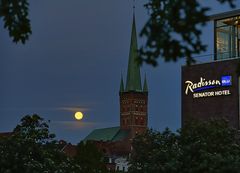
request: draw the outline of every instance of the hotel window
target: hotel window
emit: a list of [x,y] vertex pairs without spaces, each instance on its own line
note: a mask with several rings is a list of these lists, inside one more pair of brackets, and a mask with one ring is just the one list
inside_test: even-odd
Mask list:
[[215,59],[218,60],[233,58],[240,57],[240,16],[234,16],[236,17],[232,17],[218,20],[215,21]]

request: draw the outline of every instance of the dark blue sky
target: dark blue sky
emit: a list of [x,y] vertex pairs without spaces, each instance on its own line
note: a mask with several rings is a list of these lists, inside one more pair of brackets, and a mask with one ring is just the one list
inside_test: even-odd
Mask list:
[[[49,120],[52,132],[56,133],[58,138],[67,140],[74,143],[78,142],[86,136],[89,132],[95,128],[118,126],[119,122],[119,99],[118,95],[121,71],[126,78],[132,19],[132,1],[128,0],[121,1],[117,0],[75,0],[67,1],[63,0],[37,1],[30,0],[30,15],[33,33],[26,45],[14,44],[8,36],[7,31],[3,29],[3,24],[0,20],[0,132],[11,131],[23,115],[36,113]],[[147,73],[149,92],[149,127],[160,130],[169,127],[174,130],[180,127],[181,115],[180,81],[181,65],[185,62],[171,63],[165,63],[159,60],[159,66],[155,68],[144,65],[142,69],[142,76]],[[148,17],[147,12],[143,7],[145,0],[136,2],[136,25],[139,33]],[[212,53],[212,45],[213,37],[211,24],[203,29],[204,33],[203,38],[204,42],[209,44],[209,49],[205,54]],[[203,3],[210,4],[213,8],[211,14],[229,10],[229,6],[220,6],[213,0],[204,0]],[[85,116],[82,122],[75,121],[73,116],[75,111],[83,111]],[[138,45],[142,45],[141,38]]]

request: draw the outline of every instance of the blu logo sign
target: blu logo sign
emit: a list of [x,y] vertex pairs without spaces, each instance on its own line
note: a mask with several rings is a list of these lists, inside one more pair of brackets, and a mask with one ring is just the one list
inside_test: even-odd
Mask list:
[[230,76],[222,76],[221,81],[222,86],[231,86],[232,84],[232,77]]

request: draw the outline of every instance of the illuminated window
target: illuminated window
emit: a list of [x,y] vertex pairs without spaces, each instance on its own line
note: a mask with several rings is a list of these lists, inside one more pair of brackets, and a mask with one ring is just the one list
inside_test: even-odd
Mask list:
[[215,59],[218,60],[232,58],[239,57],[240,55],[240,16],[234,16],[236,17],[232,17],[218,20],[215,21]]

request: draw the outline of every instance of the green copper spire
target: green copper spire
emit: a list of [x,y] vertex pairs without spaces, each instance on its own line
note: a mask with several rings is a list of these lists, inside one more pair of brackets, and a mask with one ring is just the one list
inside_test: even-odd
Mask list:
[[137,49],[138,49],[137,41],[137,37],[135,19],[135,14],[133,17],[132,31],[131,36],[131,41],[129,57],[128,68],[127,79],[126,83],[126,87],[125,91],[142,91],[141,80],[140,70],[140,66],[137,61],[138,55]]
[[143,88],[143,92],[148,92],[147,80],[146,79],[146,73],[145,75],[144,84]]
[[119,92],[124,92],[124,85],[122,75],[121,76],[120,88]]

